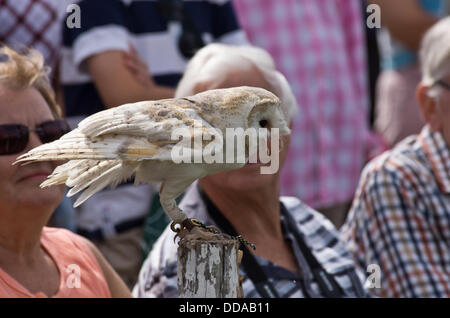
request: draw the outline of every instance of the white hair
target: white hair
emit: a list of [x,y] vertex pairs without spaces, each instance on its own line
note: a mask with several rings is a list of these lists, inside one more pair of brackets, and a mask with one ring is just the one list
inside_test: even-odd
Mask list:
[[437,82],[450,74],[450,16],[442,19],[430,28],[425,34],[422,40],[420,53],[420,57],[422,70],[422,85],[431,86]]
[[222,83],[233,72],[251,70],[254,66],[260,71],[264,78],[269,84],[272,92],[280,98],[285,118],[289,123],[296,113],[298,109],[296,101],[291,89],[286,79],[281,73],[276,70],[275,63],[271,57],[265,50],[252,46],[233,46],[214,43],[206,46],[199,50],[193,58],[189,62],[185,72],[177,88],[175,95],[177,97],[182,97],[195,94],[196,85],[200,83],[207,83],[212,86],[215,83]]

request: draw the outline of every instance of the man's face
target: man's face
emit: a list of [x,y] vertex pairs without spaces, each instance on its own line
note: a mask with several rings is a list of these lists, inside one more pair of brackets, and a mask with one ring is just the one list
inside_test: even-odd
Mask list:
[[[441,92],[435,101],[435,111],[436,113],[434,117],[437,124],[437,128],[442,134],[448,146],[450,147],[450,90],[442,85],[441,88]],[[443,82],[450,85],[450,76],[443,79]]]
[[[279,168],[277,172],[273,174],[261,174],[261,164],[252,164],[250,163],[239,169],[215,174],[200,179],[200,184],[203,186],[213,185],[217,188],[225,188],[236,191],[246,191],[264,188],[278,182],[280,172],[283,166],[289,148],[290,140],[290,135],[286,136],[280,136],[282,146],[279,155]],[[270,163],[265,165],[270,167]]]

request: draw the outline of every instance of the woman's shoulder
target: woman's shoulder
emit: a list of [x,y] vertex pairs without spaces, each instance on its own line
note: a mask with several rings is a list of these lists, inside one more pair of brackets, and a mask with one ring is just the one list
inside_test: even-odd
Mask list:
[[87,240],[81,236],[71,231],[64,228],[48,227],[43,227],[42,238],[47,239],[54,243],[58,244],[69,244],[84,248],[88,248]]
[[75,260],[78,259],[82,259],[90,263],[98,261],[97,253],[97,249],[94,244],[87,239],[69,230],[63,228],[45,227],[44,226],[42,234],[41,241],[48,249],[52,249],[54,252],[62,257]]
[[104,271],[93,244],[81,236],[66,229],[60,228],[44,227],[41,238],[41,243],[52,257],[60,269],[60,273],[64,276],[62,280],[67,281],[71,272],[78,273],[83,273],[81,277],[81,283],[83,287],[78,291],[64,285],[64,289],[59,292],[64,297],[111,297],[111,295]]

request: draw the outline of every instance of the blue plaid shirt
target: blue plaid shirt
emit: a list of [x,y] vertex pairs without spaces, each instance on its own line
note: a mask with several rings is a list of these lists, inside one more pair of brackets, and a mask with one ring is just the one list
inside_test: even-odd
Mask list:
[[[303,235],[305,242],[326,272],[332,275],[347,297],[358,297],[366,295],[361,283],[361,275],[358,276],[350,255],[340,240],[338,233],[327,219],[295,198],[282,196],[281,201],[297,223],[295,228]],[[140,273],[138,282],[133,290],[133,297],[177,297],[177,246],[174,242],[174,234],[169,227],[164,232],[155,244],[153,249],[144,263]],[[296,243],[293,235],[284,224],[285,220],[281,219],[285,237],[291,241],[294,253],[302,274],[297,274],[280,267],[265,259],[255,256],[257,262],[262,268],[270,281],[281,297],[304,297],[305,289],[311,297],[323,297],[318,285],[315,281],[309,266]],[[190,217],[194,217],[209,225],[216,225],[208,215],[205,205],[194,182],[187,192],[180,205],[183,210]],[[244,278],[243,283],[244,296],[254,298],[261,297],[241,266],[240,271]]]

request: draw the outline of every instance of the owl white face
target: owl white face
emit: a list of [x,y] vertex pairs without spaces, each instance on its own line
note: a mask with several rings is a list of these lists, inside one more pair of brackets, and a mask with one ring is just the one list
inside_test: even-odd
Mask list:
[[280,139],[281,136],[285,136],[290,134],[290,130],[285,120],[279,104],[279,102],[265,102],[254,107],[249,116],[249,120],[248,125],[250,129],[255,129],[257,132],[259,142],[258,143],[258,149],[249,145],[249,152],[258,156],[257,160],[253,159],[251,154],[249,163],[257,163],[262,164],[260,171],[261,174],[274,174],[278,172],[280,159],[280,150],[283,146],[283,140]]
[[[280,135],[288,135],[290,131],[285,121],[277,99],[269,100],[265,99],[265,101],[253,108],[248,118],[248,123],[244,123],[245,129],[242,127],[229,127],[225,128],[225,133],[220,132],[223,130],[213,130],[202,127],[198,127],[193,129],[188,129],[184,127],[174,130],[172,134],[172,139],[177,140],[182,139],[172,148],[171,155],[172,161],[177,164],[182,163],[188,163],[233,164],[238,166],[228,166],[232,169],[246,163],[259,164],[261,174],[276,174],[279,169],[280,145],[284,144],[280,139]],[[192,150],[192,140],[195,145]],[[215,141],[209,142],[212,138]]]
[[255,128],[255,129],[264,128],[270,129],[273,128],[279,128],[279,136],[290,134],[290,130],[284,118],[284,116],[278,103],[267,102],[260,105],[255,106],[250,113],[248,123],[248,127]]

